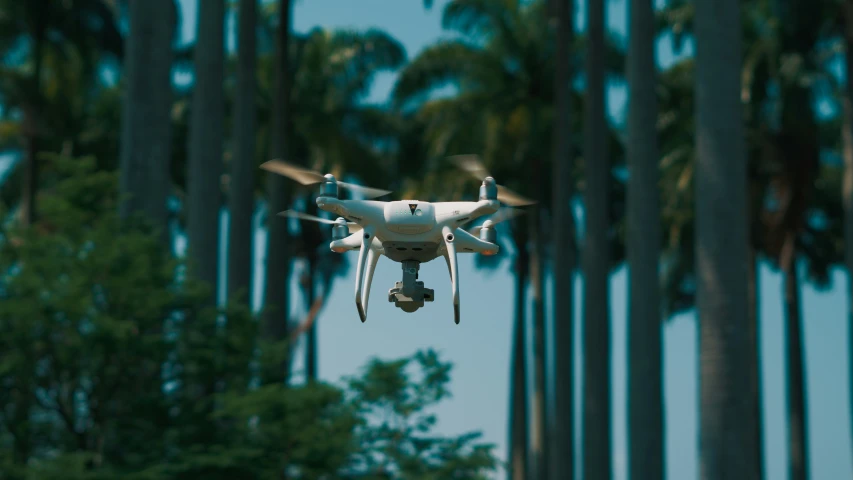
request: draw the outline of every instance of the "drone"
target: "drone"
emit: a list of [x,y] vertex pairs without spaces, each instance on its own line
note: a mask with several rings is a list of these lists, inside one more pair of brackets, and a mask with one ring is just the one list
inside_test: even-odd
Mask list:
[[[524,211],[518,208],[536,203],[496,183],[476,155],[458,155],[449,158],[462,170],[482,180],[477,201],[430,202],[415,200],[382,201],[375,199],[393,192],[336,180],[332,174],[323,174],[280,160],[271,160],[260,165],[263,170],[287,177],[305,186],[320,185],[315,205],[320,209],[338,215],[335,221],[292,210],[280,212],[282,216],[332,225],[330,248],[332,252],[341,253],[358,250],[355,289],[355,302],[361,322],[366,322],[370,288],[379,257],[384,256],[402,265],[402,278],[388,293],[389,302],[410,314],[434,299],[434,290],[425,287],[423,282],[418,280],[420,265],[441,257],[445,259],[450,275],[455,324],[460,323],[460,287],[457,254],[462,253],[478,253],[489,256],[499,254],[494,225],[513,218]],[[492,216],[481,225],[465,231],[462,226],[487,214]],[[365,199],[340,199],[339,188],[344,188]]]

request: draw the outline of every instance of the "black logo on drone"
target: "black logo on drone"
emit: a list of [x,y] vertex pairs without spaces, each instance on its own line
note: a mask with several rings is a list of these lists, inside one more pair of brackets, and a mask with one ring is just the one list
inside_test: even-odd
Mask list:
[[412,215],[414,215],[417,207],[417,204],[410,204],[408,205],[410,209]]

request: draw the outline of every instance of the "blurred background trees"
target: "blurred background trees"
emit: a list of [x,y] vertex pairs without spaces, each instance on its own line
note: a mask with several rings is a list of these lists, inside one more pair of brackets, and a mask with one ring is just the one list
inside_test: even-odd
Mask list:
[[[843,56],[851,73],[852,2],[668,0],[662,9],[649,0],[630,0],[627,45],[607,36],[607,1],[588,0],[580,30],[571,21],[580,2],[565,0],[453,0],[443,3],[442,25],[455,35],[438,40],[410,59],[399,40],[378,29],[292,31],[292,1],[200,1],[197,35],[190,46],[178,46],[179,10],[173,0],[0,2],[0,146],[15,162],[0,190],[4,217],[0,234],[0,479],[80,478],[492,478],[572,480],[578,463],[584,478],[612,478],[610,272],[621,264],[629,266],[629,468],[632,480],[661,479],[665,471],[662,322],[695,307],[700,327],[701,472],[703,478],[763,478],[758,265],[769,264],[784,276],[789,467],[791,480],[809,479],[807,397],[801,292],[803,281],[828,288],[831,268],[851,264],[853,229],[853,79],[835,74],[832,65]],[[429,349],[398,360],[376,360],[338,386],[319,381],[316,326],[337,277],[347,274],[346,258],[328,251],[329,232],[315,224],[291,222],[275,214],[290,207],[317,215],[313,191],[256,170],[261,162],[276,157],[427,200],[472,199],[476,189],[445,157],[475,152],[498,181],[539,202],[509,223],[499,239],[515,280],[506,465],[473,433],[452,437],[437,435],[431,408],[447,397],[451,366]],[[606,85],[615,78],[629,88],[627,124],[617,126],[607,117]],[[696,44],[696,55],[662,67],[653,46],[661,35],[673,35],[675,47]],[[378,73],[399,72],[387,107],[362,103]],[[582,325],[581,425],[574,423],[574,321]],[[254,237],[258,226],[267,233],[262,284],[253,282]],[[305,385],[291,381],[293,354],[305,337]],[[293,318],[292,280],[307,306],[304,318]],[[229,14],[236,14],[236,52],[226,50]],[[816,99],[843,106],[839,116],[822,115]],[[501,259],[483,258],[476,265],[494,270]],[[190,74],[189,86],[174,81],[176,72]],[[261,312],[252,309],[255,292],[262,292]],[[176,249],[178,238],[187,238],[187,254]],[[226,221],[225,246],[218,243]]]

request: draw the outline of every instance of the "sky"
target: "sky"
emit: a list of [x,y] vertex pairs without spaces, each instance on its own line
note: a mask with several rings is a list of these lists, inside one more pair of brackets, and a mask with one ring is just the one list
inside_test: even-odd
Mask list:
[[[437,260],[421,266],[420,276],[428,288],[435,289],[436,300],[410,315],[385,302],[383,293],[402,277],[400,265],[383,258],[376,268],[367,322],[361,324],[354,303],[354,269],[336,280],[330,297],[318,321],[320,377],[331,382],[356,373],[371,357],[394,358],[409,355],[421,348],[435,348],[454,364],[451,387],[453,397],[437,408],[440,433],[457,434],[473,430],[483,431],[485,441],[496,444],[499,457],[506,458],[509,355],[511,342],[513,278],[507,261],[496,271],[477,271],[472,255],[460,255],[461,323],[455,326],[450,299],[450,284],[445,263]],[[834,271],[832,287],[822,292],[803,282],[803,299],[809,446],[812,480],[853,479],[847,338],[851,338],[844,318],[848,303],[842,289],[847,279],[841,271]],[[666,413],[666,468],[668,479],[698,479],[698,373],[697,326],[695,314],[691,312],[669,319],[664,326],[664,370]],[[410,57],[442,36],[440,13],[447,0],[440,0],[427,12],[419,0],[297,0],[294,10],[294,29],[302,33],[318,25],[327,28],[383,28],[405,46]],[[760,271],[760,320],[765,468],[767,479],[787,480],[784,342],[780,276],[765,265]],[[626,270],[620,267],[611,277],[613,452],[614,480],[627,480],[626,407]],[[624,39],[627,25],[624,0],[608,0],[607,23],[612,35]],[[623,123],[627,93],[623,85],[613,81],[608,96],[608,114],[616,126]],[[184,22],[182,36],[188,40],[194,36],[197,0],[180,0]],[[392,73],[379,75],[367,102],[384,103],[395,77]],[[580,400],[581,351],[579,321],[582,304],[576,300],[576,406]],[[255,245],[255,278],[262,283],[266,234],[259,227]],[[658,60],[664,66],[675,60],[670,43],[664,39],[658,45]],[[585,2],[579,1],[578,20],[582,24]],[[298,301],[292,308],[296,315],[306,310]],[[581,281],[576,282],[576,298],[581,299]],[[227,231],[227,215],[223,214],[222,232]],[[357,253],[346,254],[353,265]],[[294,286],[291,298],[299,298]],[[228,245],[221,241],[223,255]],[[578,451],[578,469],[583,455]],[[576,426],[581,418],[576,411]]]

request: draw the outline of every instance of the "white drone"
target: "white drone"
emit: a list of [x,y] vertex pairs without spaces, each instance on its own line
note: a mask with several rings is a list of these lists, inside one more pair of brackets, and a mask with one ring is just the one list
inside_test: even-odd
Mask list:
[[[450,272],[455,323],[460,323],[460,303],[457,253],[480,253],[486,255],[495,255],[499,252],[494,225],[514,217],[522,211],[514,208],[501,207],[501,203],[513,206],[531,205],[535,203],[495,183],[476,156],[466,155],[452,157],[460,168],[482,180],[478,201],[444,202],[427,202],[415,200],[384,201],[368,200],[386,195],[392,192],[338,181],[330,174],[325,175],[278,160],[272,160],[260,165],[265,170],[285,176],[305,185],[320,184],[320,191],[316,201],[318,208],[339,215],[335,221],[289,210],[278,214],[333,225],[330,249],[337,254],[359,249],[356,273],[355,302],[362,322],[366,321],[366,317],[370,288],[376,265],[381,254],[402,265],[404,279],[389,290],[389,301],[406,312],[413,312],[434,299],[433,289],[424,288],[424,283],[417,280],[420,265],[441,256],[445,258]],[[338,197],[338,186],[361,193],[365,200],[345,200]],[[492,214],[498,214],[468,232],[460,227],[479,217]]]

